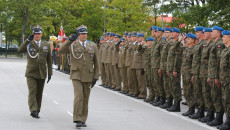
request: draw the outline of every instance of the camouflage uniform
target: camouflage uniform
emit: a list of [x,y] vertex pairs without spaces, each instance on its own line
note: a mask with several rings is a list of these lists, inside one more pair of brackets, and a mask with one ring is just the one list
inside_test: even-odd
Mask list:
[[165,45],[163,47],[161,55],[160,68],[162,71],[163,83],[164,89],[166,96],[166,98],[172,98],[171,91],[170,93],[169,81],[169,77],[168,77],[166,72],[167,58],[170,46],[173,44],[173,39],[169,39]]
[[[169,71],[169,85],[171,90],[170,90],[174,100],[174,102],[183,100],[182,99],[181,96],[181,84],[180,86],[181,77],[180,70],[181,72],[182,57],[183,49],[180,47],[182,46],[180,42],[177,39],[171,46],[169,50],[168,56],[167,59],[167,66],[166,71]],[[173,76],[173,72],[177,72],[177,77],[175,77]]]
[[210,52],[209,64],[208,68],[209,68],[208,72],[208,76],[211,80],[211,95],[212,99],[216,112],[223,112],[222,97],[221,99],[222,92],[221,87],[217,87],[215,84],[215,79],[219,79],[220,59],[220,56],[222,51],[225,47],[225,46],[220,38],[212,48]]
[[198,106],[198,108],[203,108],[204,106],[204,102],[202,92],[202,88],[201,81],[199,77],[200,72],[201,60],[201,53],[203,48],[203,44],[207,42],[204,40],[203,40],[201,41],[194,47],[194,51],[192,64],[192,68],[191,73],[193,74],[193,78],[194,92],[194,99],[196,102]]
[[158,38],[154,38],[154,41],[151,47],[151,58],[152,56],[151,61],[151,66],[152,72],[151,70],[152,74],[152,77],[151,75],[152,79],[152,84],[155,95],[155,97],[159,97],[160,96],[157,90],[157,87],[154,82],[155,82],[154,77],[154,72],[153,74],[154,70],[153,67],[154,61],[154,57],[153,57],[155,45],[156,45],[158,40],[156,39]]
[[214,110],[213,101],[212,103],[211,94],[211,90],[210,86],[207,81],[208,75],[208,64],[210,55],[210,51],[214,44],[213,40],[212,42],[211,40],[209,44],[205,43],[203,45],[201,60],[200,72],[200,76],[199,77],[201,78],[202,82],[202,92],[204,100],[205,106],[206,107],[210,110]]
[[186,48],[183,52],[183,56],[182,69],[183,85],[183,93],[186,100],[186,103],[187,101],[189,107],[194,107],[195,103],[194,96],[194,90],[193,85],[191,81],[192,73],[191,74],[192,64],[194,49],[193,51],[194,47],[188,48],[187,46]]

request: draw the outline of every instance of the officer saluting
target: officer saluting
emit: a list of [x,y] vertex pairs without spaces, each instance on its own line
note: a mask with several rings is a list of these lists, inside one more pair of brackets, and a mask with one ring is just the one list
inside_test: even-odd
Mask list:
[[[76,127],[86,127],[85,123],[87,118],[88,112],[88,104],[90,92],[90,90],[95,84],[99,76],[99,67],[97,47],[95,43],[87,41],[87,30],[86,26],[82,25],[81,26],[77,28],[76,32],[78,33],[76,34],[72,34],[69,38],[69,40],[62,45],[59,49],[59,52],[63,54],[70,52],[70,61],[71,65],[70,72],[70,78],[72,81],[74,89],[74,99],[73,118],[73,122],[76,123]],[[78,36],[79,40],[75,40]]]
[[31,113],[30,115],[35,118],[39,118],[39,114],[41,106],[42,99],[42,95],[45,81],[47,74],[47,67],[45,66],[48,66],[48,79],[47,84],[51,78],[52,72],[52,68],[51,51],[49,43],[41,40],[42,34],[42,30],[41,26],[38,25],[32,28],[33,34],[31,34],[25,42],[19,47],[18,52],[22,53],[27,51],[28,57],[27,67],[25,75],[27,78],[27,83],[29,91],[28,100],[29,108]]

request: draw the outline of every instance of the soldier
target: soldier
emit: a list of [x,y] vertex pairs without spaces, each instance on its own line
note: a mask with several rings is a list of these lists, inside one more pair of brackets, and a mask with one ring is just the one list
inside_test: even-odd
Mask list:
[[183,116],[187,116],[191,115],[195,113],[195,108],[194,93],[194,89],[193,85],[191,81],[192,74],[191,71],[192,67],[193,53],[194,50],[193,49],[197,41],[196,35],[189,33],[186,36],[186,41],[184,45],[186,46],[185,50],[183,52],[182,72],[183,80],[183,88],[184,98],[185,98],[187,103],[189,107],[188,111],[184,113],[182,113]]
[[129,32],[125,31],[124,36],[125,41],[129,40],[128,39],[128,33]]
[[157,37],[155,46],[153,52],[152,66],[153,72],[152,72],[154,79],[153,83],[156,87],[157,92],[160,97],[160,100],[157,102],[153,103],[154,106],[159,106],[164,104],[165,102],[165,92],[163,86],[163,80],[162,75],[160,75],[159,76],[158,71],[160,67],[161,53],[163,48],[166,43],[166,41],[162,38],[164,31],[164,29],[160,28],[159,26],[156,31],[157,31],[156,33],[156,37]]
[[135,74],[134,81],[137,81],[137,88],[135,88],[136,92],[140,93],[138,94],[137,95],[137,99],[145,99],[147,95],[145,81],[144,72],[145,74],[144,67],[144,57],[143,50],[142,46],[144,45],[144,34],[140,33],[137,33],[137,44],[135,44],[134,48],[134,52],[132,64],[132,67],[135,72],[134,72]]
[[110,38],[109,37],[110,33],[106,33],[105,38],[105,42],[106,40],[105,45],[105,46],[103,50],[102,54],[104,58],[105,71],[106,75],[106,85],[103,87],[110,88],[108,87],[112,86],[112,82],[110,81],[112,81],[110,73],[110,69],[108,59],[107,61],[108,57],[108,49],[110,46]]
[[118,67],[119,67],[122,80],[123,85],[122,90],[120,93],[127,94],[129,90],[128,90],[129,88],[128,87],[127,72],[127,67],[125,65],[126,55],[126,51],[128,47],[127,41],[123,38],[121,40],[121,48],[119,50],[119,56]]
[[[70,78],[72,81],[74,89],[74,99],[73,118],[73,122],[76,123],[76,127],[86,127],[85,123],[88,115],[88,104],[90,92],[91,88],[95,85],[97,80],[98,80],[99,74],[99,67],[97,47],[95,43],[86,40],[87,38],[87,27],[83,25],[82,25],[76,29],[77,34],[73,34],[68,38],[70,39],[59,48],[59,52],[63,54],[70,52],[71,61]],[[78,36],[79,40],[75,40]]]
[[28,103],[31,114],[30,115],[34,118],[40,118],[39,114],[41,107],[42,99],[42,95],[45,81],[47,74],[47,65],[48,67],[48,79],[47,83],[50,81],[52,73],[52,64],[51,51],[49,43],[41,40],[42,36],[42,30],[41,26],[38,25],[32,28],[33,34],[31,34],[25,42],[19,47],[18,52],[22,53],[23,52],[27,51],[28,57],[27,67],[25,75],[27,78],[27,83],[29,92],[28,99]]
[[102,84],[98,86],[102,86],[106,85],[106,75],[105,71],[104,56],[103,52],[105,45],[105,41],[103,36],[101,39],[100,37],[100,48],[98,52],[99,53],[99,57],[100,61],[99,60],[100,66],[100,70],[101,76]]
[[150,103],[154,101],[155,97],[154,89],[152,84],[153,84],[152,78],[151,63],[151,47],[153,43],[153,41],[154,39],[150,37],[148,37],[147,39],[146,37],[146,42],[147,42],[143,47],[145,48],[144,53],[145,57],[144,62],[145,67],[144,70],[145,73],[143,74],[145,74],[146,86],[148,88],[149,92],[148,98],[143,101],[147,102],[151,102]]
[[221,36],[221,31],[223,31],[222,27],[214,26],[212,32],[211,36],[213,41],[215,42],[215,44],[212,48],[210,54],[209,62],[208,69],[209,67],[208,74],[208,78],[207,82],[208,82],[211,88],[211,96],[213,104],[215,108],[216,116],[216,118],[210,122],[207,123],[208,125],[213,126],[217,126],[222,124],[223,122],[223,116],[224,112],[221,95],[222,95],[221,85],[219,81],[220,57],[222,51],[225,47],[225,46],[222,41]]
[[202,84],[202,92],[205,106],[208,110],[207,115],[202,118],[199,119],[200,122],[206,123],[212,120],[213,120],[214,116],[214,108],[213,103],[211,97],[211,90],[210,86],[207,81],[208,75],[208,64],[210,55],[210,51],[214,44],[212,40],[211,39],[211,35],[212,29],[210,28],[206,28],[203,30],[206,42],[206,43],[203,44],[202,54],[201,59],[200,74],[199,76],[201,80]]
[[168,108],[172,106],[172,100],[173,102],[172,96],[170,90],[169,84],[169,80],[167,75],[166,72],[166,68],[168,52],[170,47],[170,44],[174,43],[173,42],[172,38],[171,37],[171,29],[167,27],[165,27],[164,30],[164,35],[166,39],[166,43],[163,47],[161,55],[160,66],[160,70],[159,68],[158,73],[163,79],[163,84],[164,90],[166,94],[166,96],[167,102],[164,104],[160,106],[160,107],[164,109]]
[[127,77],[128,87],[128,91],[127,95],[130,96],[134,94],[133,83],[133,79],[131,66],[132,56],[132,45],[133,47],[132,40],[132,33],[129,33],[128,36],[127,46],[126,53],[125,63],[125,67],[127,67]]
[[171,91],[172,97],[173,95],[174,103],[172,107],[166,109],[167,111],[174,112],[180,112],[180,101],[182,100],[181,89],[180,80],[181,82],[181,75],[180,73],[182,61],[182,55],[183,49],[181,48],[182,44],[181,43],[182,39],[178,39],[180,31],[180,30],[176,28],[172,28],[172,34],[173,42],[174,42],[171,46],[168,53],[166,70],[167,74],[169,77],[169,84]]
[[229,95],[230,91],[230,66],[229,68],[230,64],[230,32],[229,30],[226,30],[222,31],[223,38],[223,42],[226,48],[222,51],[220,59],[220,70],[219,77],[221,85],[222,93],[223,104],[224,106],[226,116],[226,120],[224,124],[220,126],[217,127],[218,129],[223,130],[229,130],[230,128],[230,93]]
[[201,62],[201,53],[203,48],[203,44],[205,43],[203,31],[204,27],[200,26],[199,26],[194,29],[195,33],[196,31],[196,36],[198,39],[199,43],[194,47],[194,51],[192,64],[192,68],[191,73],[193,74],[191,80],[193,84],[194,88],[194,99],[196,102],[198,109],[196,113],[192,115],[189,116],[189,118],[194,119],[198,119],[203,117],[204,115],[204,102],[202,92],[202,88],[201,81],[199,77]]
[[[151,58],[152,56],[151,63],[151,67],[153,64],[153,60],[154,62],[153,55],[155,46],[157,42],[156,31],[158,27],[156,26],[152,26],[150,30],[151,32],[151,34],[154,39],[154,41],[151,47]],[[152,84],[154,91],[155,98],[153,102],[150,103],[152,104],[158,102],[159,102],[160,99],[159,94],[157,91],[157,87],[155,86],[153,72],[153,68],[151,69],[152,77],[151,75],[152,79]]]
[[114,90],[116,91],[120,91],[121,89],[121,79],[120,70],[118,66],[118,62],[119,54],[120,45],[121,41],[120,40],[121,36],[118,34],[115,35],[114,47],[112,51],[112,64],[113,70],[114,74],[113,72],[114,78]]

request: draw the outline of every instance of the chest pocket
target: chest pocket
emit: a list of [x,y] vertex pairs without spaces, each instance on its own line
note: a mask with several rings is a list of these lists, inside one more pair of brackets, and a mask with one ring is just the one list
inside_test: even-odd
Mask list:
[[81,57],[81,56],[84,51],[82,48],[75,48],[74,51],[74,53],[77,58]]

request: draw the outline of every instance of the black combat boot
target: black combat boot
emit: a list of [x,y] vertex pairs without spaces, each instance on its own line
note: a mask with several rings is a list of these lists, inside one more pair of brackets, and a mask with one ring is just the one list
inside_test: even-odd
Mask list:
[[153,100],[152,104],[160,101],[160,97],[158,96],[156,96],[154,102]]
[[192,115],[195,113],[195,107],[189,107],[188,111],[184,113],[182,113],[183,116],[187,116]]
[[60,66],[57,66],[59,67],[55,70],[60,70]]
[[210,122],[206,123],[210,126],[217,126],[223,124],[223,114],[225,113],[221,112],[217,112],[216,114],[216,118]]
[[208,110],[208,111],[205,117],[199,119],[200,122],[206,123],[212,121],[214,118],[214,111],[212,110]]
[[204,107],[200,108],[199,108],[197,112],[197,113],[194,114],[189,116],[189,118],[194,119],[199,119],[204,117]]
[[222,125],[217,127],[217,129],[224,130],[230,130],[230,118],[228,117],[227,116],[225,123]]
[[154,106],[159,106],[164,104],[165,102],[165,98],[164,97],[160,97],[160,100],[158,102],[151,104]]
[[171,107],[166,109],[167,111],[172,112],[180,112],[181,110],[180,106],[180,102],[181,100],[177,101],[175,101],[174,105]]
[[164,104],[159,106],[163,109],[169,108],[173,105],[172,104],[173,99],[171,98],[167,98],[167,102]]

